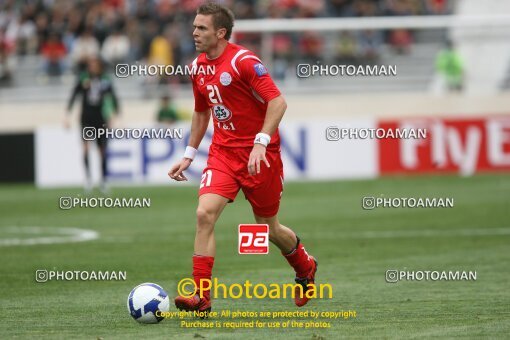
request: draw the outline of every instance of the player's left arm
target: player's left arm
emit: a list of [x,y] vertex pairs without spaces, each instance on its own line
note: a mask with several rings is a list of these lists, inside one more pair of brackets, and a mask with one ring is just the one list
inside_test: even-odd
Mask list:
[[276,132],[287,108],[287,104],[285,100],[281,94],[279,96],[269,101],[263,126],[261,132],[267,134],[271,136]]
[[241,77],[264,101],[268,103],[263,126],[255,138],[254,145],[248,161],[248,171],[251,176],[260,173],[260,165],[262,161],[269,168],[270,165],[266,157],[266,146],[270,143],[271,137],[276,131],[285,112],[287,105],[285,100],[276,86],[273,81],[267,70],[258,57],[250,54],[240,58],[237,64]]
[[117,117],[120,113],[120,104],[115,90],[113,84],[114,83],[110,81],[109,92],[111,96],[112,100],[112,103],[114,107],[114,113]]
[[[120,105],[116,92],[114,88],[113,83],[108,77],[105,77],[105,80],[109,83],[104,95],[107,96],[108,100],[111,101],[111,105],[110,112],[108,112],[107,125],[109,128],[113,127],[117,125],[117,121],[120,115]],[[106,100],[104,96],[102,100]],[[109,113],[113,113],[113,115],[111,114]]]
[[[279,96],[269,101],[263,126],[260,132],[268,136],[272,136],[276,131],[287,108],[287,103],[281,94]],[[260,163],[264,162],[268,168],[270,165],[266,157],[266,146],[263,144],[255,142],[249,158],[248,166],[248,170],[251,175],[254,175],[260,173]]]

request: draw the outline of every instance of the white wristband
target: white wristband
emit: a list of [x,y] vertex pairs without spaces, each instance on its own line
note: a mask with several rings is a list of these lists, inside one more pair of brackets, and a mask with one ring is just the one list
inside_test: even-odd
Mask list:
[[182,157],[187,158],[188,158],[192,160],[194,159],[197,153],[197,149],[194,148],[190,146],[187,146],[185,150],[184,156]]
[[258,133],[255,138],[254,143],[257,144],[261,144],[267,147],[270,142],[271,138],[268,134],[262,133]]

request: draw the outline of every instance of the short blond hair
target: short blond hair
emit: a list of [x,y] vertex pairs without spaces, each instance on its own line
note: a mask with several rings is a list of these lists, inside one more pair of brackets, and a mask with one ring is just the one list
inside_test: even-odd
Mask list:
[[215,29],[225,28],[226,30],[225,39],[228,40],[230,39],[232,33],[232,29],[234,25],[234,15],[232,11],[224,6],[213,2],[209,2],[202,5],[198,8],[196,14],[207,15],[213,15],[213,24]]

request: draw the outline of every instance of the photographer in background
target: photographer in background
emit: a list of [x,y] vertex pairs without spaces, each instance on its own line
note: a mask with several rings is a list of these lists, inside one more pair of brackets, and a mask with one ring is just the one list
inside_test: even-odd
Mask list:
[[[65,120],[65,127],[69,127],[69,119],[74,101],[78,95],[82,95],[81,116],[81,129],[87,128],[95,130],[108,127],[111,123],[112,114],[119,114],[119,105],[117,97],[115,93],[111,79],[104,73],[101,61],[97,58],[90,58],[87,64],[87,71],[81,74],[75,86],[68,104],[67,113]],[[106,154],[107,139],[102,135],[95,139],[100,151],[101,159],[101,172],[102,176],[100,188],[103,193],[107,193],[106,178],[107,173]],[[89,150],[89,140],[83,140],[83,157],[86,174],[85,190],[87,193],[92,191],[92,184],[88,152]]]
[[463,88],[464,76],[464,67],[463,62],[459,53],[455,49],[453,45],[452,41],[448,40],[445,45],[445,48],[439,52],[436,58],[436,70],[441,76],[445,80],[448,91],[453,92],[461,92]]

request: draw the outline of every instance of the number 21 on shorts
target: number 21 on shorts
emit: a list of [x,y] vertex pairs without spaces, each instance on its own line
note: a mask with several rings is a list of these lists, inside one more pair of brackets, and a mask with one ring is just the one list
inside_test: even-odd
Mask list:
[[212,170],[206,170],[202,175],[201,179],[200,188],[207,187],[211,185],[212,175]]

